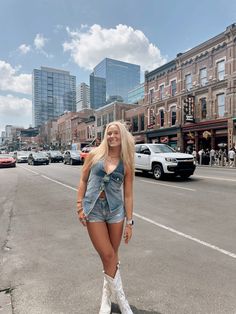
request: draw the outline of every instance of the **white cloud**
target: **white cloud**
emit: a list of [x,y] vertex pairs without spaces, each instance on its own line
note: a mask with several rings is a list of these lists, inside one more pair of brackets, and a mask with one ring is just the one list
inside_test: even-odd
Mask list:
[[18,49],[22,54],[28,54],[26,53],[30,52],[31,48],[30,45],[23,44],[19,46]]
[[34,44],[36,49],[41,50],[43,49],[45,45],[48,40],[49,39],[45,38],[42,34],[37,34],[34,40]]
[[43,54],[46,57],[51,59],[55,56],[53,54],[49,54],[43,49],[46,44],[49,40],[50,39],[48,39],[41,34],[37,34],[34,40],[34,42],[35,50],[39,53]]
[[95,24],[86,31],[81,28],[81,30],[71,31],[67,26],[67,31],[70,38],[67,42],[63,43],[64,51],[70,51],[71,56],[76,64],[85,69],[92,70],[96,64],[106,57],[141,65],[142,70],[151,70],[165,63],[166,59],[162,56],[158,47],[151,43],[149,41],[142,31],[133,29],[133,28],[126,25],[119,24],[114,28],[107,29],[100,26],[100,25]]
[[5,129],[5,125],[10,124],[19,126],[23,126],[27,128],[32,122],[32,104],[31,100],[24,98],[19,98],[12,95],[2,96],[0,94],[0,130],[1,130]]
[[0,91],[10,91],[14,92],[27,94],[31,94],[32,90],[32,75],[30,74],[18,74],[17,72],[20,68],[19,66],[15,68],[14,68],[8,63],[2,60],[0,60]]

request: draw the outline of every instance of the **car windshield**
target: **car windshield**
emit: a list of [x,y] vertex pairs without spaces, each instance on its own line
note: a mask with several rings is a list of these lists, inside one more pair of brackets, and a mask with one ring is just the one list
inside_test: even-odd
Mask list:
[[17,152],[17,156],[28,156],[29,154],[29,152],[20,151],[22,152]]
[[61,155],[61,152],[57,151],[51,151],[50,154],[54,156]]
[[74,156],[80,156],[80,152],[78,151],[71,151],[71,155]]
[[33,155],[36,157],[45,158],[46,156],[46,154],[41,152],[39,153],[34,153]]
[[0,159],[11,158],[13,157],[7,154],[0,154]]
[[150,149],[155,153],[171,153],[175,152],[170,146],[162,144],[157,144],[155,145],[156,144],[152,145],[151,144]]

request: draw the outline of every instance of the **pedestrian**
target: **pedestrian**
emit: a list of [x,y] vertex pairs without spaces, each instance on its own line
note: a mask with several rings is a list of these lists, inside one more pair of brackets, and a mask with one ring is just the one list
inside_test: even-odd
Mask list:
[[234,164],[235,152],[234,148],[231,148],[228,153],[229,165],[231,167],[233,167]]
[[210,164],[213,165],[215,164],[216,154],[216,152],[213,147],[212,147],[210,151]]
[[[104,138],[99,146],[90,152],[86,160],[82,170],[78,191],[78,198],[77,205],[80,222],[86,227],[92,243],[99,255],[103,265],[104,279],[101,305],[99,314],[107,314],[111,312],[111,297],[114,297],[117,302],[122,313],[129,314],[133,313],[126,298],[123,290],[119,267],[119,262],[118,251],[123,234],[125,243],[128,244],[132,236],[133,220],[133,189],[134,167],[134,139],[122,123],[116,121],[108,124],[105,130]],[[123,199],[121,187],[123,186]]]

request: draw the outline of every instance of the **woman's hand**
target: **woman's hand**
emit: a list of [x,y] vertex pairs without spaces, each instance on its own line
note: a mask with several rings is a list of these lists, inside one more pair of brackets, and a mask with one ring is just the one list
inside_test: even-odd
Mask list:
[[77,210],[77,211],[79,218],[80,221],[82,225],[86,227],[87,225],[86,217],[84,212],[83,209],[84,208],[81,208]]
[[132,226],[130,225],[126,225],[124,229],[124,233],[123,237],[126,244],[128,244],[128,243],[130,240],[132,236]]

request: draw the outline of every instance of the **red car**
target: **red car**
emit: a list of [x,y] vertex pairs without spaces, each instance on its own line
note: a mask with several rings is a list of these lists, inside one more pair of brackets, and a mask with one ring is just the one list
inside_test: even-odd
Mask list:
[[82,163],[84,163],[85,160],[88,155],[89,155],[90,151],[94,149],[95,148],[97,147],[91,146],[87,146],[83,148],[80,154],[80,158]]
[[6,167],[16,167],[16,161],[12,156],[5,154],[0,154],[0,168],[3,167],[1,168]]

